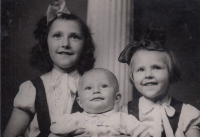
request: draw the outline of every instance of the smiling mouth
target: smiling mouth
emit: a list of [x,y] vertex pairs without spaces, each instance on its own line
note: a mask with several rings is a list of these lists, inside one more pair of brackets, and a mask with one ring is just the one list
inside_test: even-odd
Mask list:
[[67,52],[58,52],[58,54],[63,55],[73,55],[73,53]]
[[142,85],[145,86],[151,86],[158,85],[158,83],[156,82],[149,82]]
[[94,98],[90,101],[97,101],[104,100],[104,98],[98,97]]

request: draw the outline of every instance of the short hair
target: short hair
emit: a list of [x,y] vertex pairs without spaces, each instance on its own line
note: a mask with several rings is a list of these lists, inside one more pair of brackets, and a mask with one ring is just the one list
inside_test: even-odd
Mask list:
[[[81,78],[88,74],[92,72],[95,72],[96,70],[97,73],[100,72],[106,73],[107,75],[111,76],[113,80],[110,82],[114,82],[112,83],[115,84],[116,89],[115,89],[117,93],[119,90],[119,86],[118,81],[115,75],[110,71],[106,69],[100,68],[94,68],[90,70],[85,73]],[[80,78],[78,86],[79,85],[80,85],[81,80]]]
[[50,28],[53,22],[57,19],[72,20],[76,21],[79,25],[85,39],[83,50],[83,52],[82,52],[79,60],[77,63],[76,67],[78,71],[81,75],[85,72],[93,68],[94,67],[95,59],[94,57],[95,45],[93,40],[89,29],[87,26],[80,18],[73,14],[64,14],[64,13],[60,16],[55,18],[47,24],[47,18],[46,16],[41,18],[39,22],[37,23],[37,27],[34,32],[35,39],[39,41],[39,43],[32,48],[30,52],[31,56],[30,61],[31,66],[34,68],[38,69],[42,72],[45,73],[51,71],[53,67],[53,62],[49,55],[47,39],[49,31]]
[[169,77],[169,82],[171,83],[175,83],[179,81],[181,77],[181,73],[179,64],[175,55],[172,51],[166,48],[165,48],[161,51],[153,50],[149,50],[144,47],[141,47],[137,49],[132,55],[131,61],[130,62],[129,71],[129,75],[132,80],[133,80],[133,73],[132,71],[133,65],[132,61],[133,63],[133,55],[138,51],[142,50],[146,50],[150,52],[153,51],[161,52],[165,54],[167,59],[167,65],[170,76]]

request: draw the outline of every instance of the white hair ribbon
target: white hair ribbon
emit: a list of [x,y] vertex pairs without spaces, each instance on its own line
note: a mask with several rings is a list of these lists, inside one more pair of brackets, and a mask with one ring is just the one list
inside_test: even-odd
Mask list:
[[59,17],[62,13],[69,14],[70,14],[70,12],[67,7],[65,0],[53,0],[53,1],[49,6],[47,10],[47,14],[46,12],[47,18],[47,26],[48,24],[48,23],[54,19],[55,17]]

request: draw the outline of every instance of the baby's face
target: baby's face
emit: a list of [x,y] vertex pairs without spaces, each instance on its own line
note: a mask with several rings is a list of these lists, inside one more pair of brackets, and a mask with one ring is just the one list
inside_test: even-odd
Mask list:
[[155,100],[162,99],[167,94],[169,86],[169,73],[168,69],[167,60],[165,53],[157,51],[153,51],[141,50],[135,53],[132,58],[131,63],[133,74],[133,81],[138,91],[144,96],[152,100],[153,101],[157,101]]
[[103,71],[99,71],[95,70],[97,71],[92,71],[83,76],[80,81],[78,91],[79,97],[77,100],[79,104],[86,112],[95,114],[98,113],[102,113],[113,109],[117,99],[116,100],[117,93],[118,88],[115,86],[119,86],[117,85],[116,85],[112,77],[113,76],[111,76]]

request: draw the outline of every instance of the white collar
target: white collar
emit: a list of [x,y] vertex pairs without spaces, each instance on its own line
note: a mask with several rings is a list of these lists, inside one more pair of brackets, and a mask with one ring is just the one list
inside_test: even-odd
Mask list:
[[170,105],[171,99],[171,98],[168,94],[164,97],[166,98],[164,98],[160,101],[154,102],[144,97],[141,97],[139,100],[139,104],[142,106],[147,106],[152,105],[156,103],[162,104],[165,103],[169,105]]
[[118,111],[115,109],[112,110],[108,111],[109,112],[95,114],[91,114],[84,111],[83,114],[88,115],[86,116],[94,117],[102,115],[108,117],[109,117],[114,113]]
[[[51,81],[51,86],[54,86],[58,78],[62,75],[66,74],[68,73],[62,73],[54,68],[53,68],[51,72],[50,71],[51,75],[50,73]],[[69,75],[75,78],[76,79],[78,77],[80,77],[78,71],[76,70],[73,71],[68,74]]]

